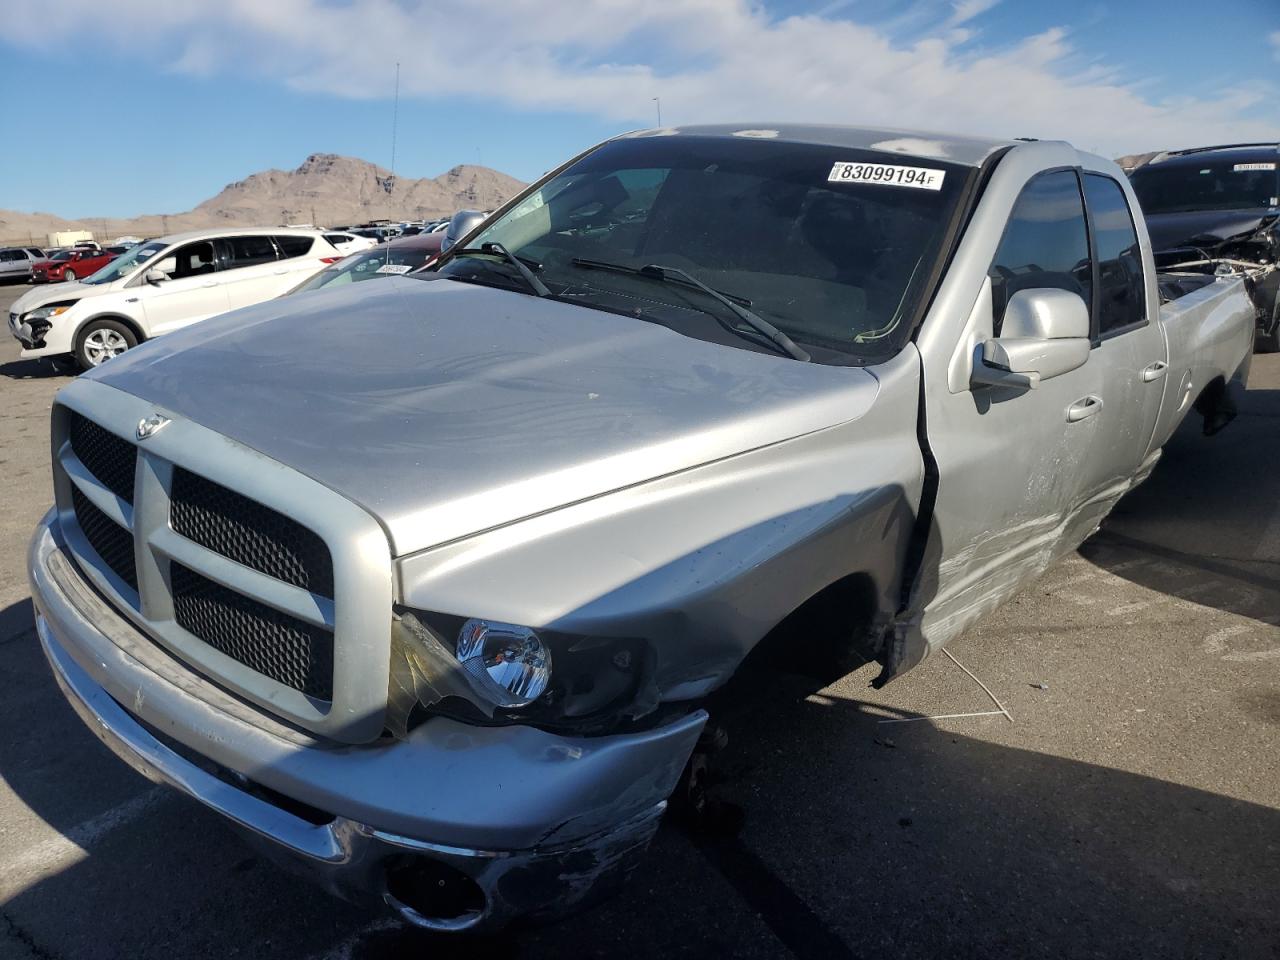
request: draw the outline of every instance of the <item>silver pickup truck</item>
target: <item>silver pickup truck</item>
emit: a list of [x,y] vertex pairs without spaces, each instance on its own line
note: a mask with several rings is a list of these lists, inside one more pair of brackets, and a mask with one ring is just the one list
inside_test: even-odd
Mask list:
[[217,318],[133,350],[69,384],[52,408],[55,505],[36,531],[28,556],[40,641],[66,696],[98,736],[135,768],[194,797],[338,894],[388,906],[408,922],[438,930],[494,929],[514,918],[555,916],[613,888],[642,854],[708,720],[707,705],[752,654],[784,642],[783,655],[801,663],[852,649],[880,663],[879,685],[913,667],[1084,540],[1123,494],[1149,474],[1172,431],[1194,405],[1211,432],[1225,423],[1251,357],[1254,312],[1239,278],[1208,276],[1161,285],[1133,193],[1116,165],[1058,142],[1003,142],[854,128],[753,125],[653,130],[611,139],[558,168],[469,233],[429,272],[278,300]]

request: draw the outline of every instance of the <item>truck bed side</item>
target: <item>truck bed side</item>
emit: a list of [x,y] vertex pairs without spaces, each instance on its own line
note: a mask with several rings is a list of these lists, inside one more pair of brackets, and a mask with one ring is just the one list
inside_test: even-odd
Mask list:
[[1202,393],[1228,383],[1236,376],[1247,377],[1248,362],[1252,354],[1254,317],[1255,311],[1241,278],[1221,278],[1160,306],[1160,324],[1165,336],[1169,368],[1166,376],[1163,401],[1149,449],[1154,452],[1163,446]]

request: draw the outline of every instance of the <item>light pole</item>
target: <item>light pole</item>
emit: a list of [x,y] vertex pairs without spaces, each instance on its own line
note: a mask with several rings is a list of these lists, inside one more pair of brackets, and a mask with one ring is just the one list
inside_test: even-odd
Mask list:
[[660,97],[655,97],[650,99],[652,99],[656,106],[657,116],[657,124],[658,128],[662,128]]

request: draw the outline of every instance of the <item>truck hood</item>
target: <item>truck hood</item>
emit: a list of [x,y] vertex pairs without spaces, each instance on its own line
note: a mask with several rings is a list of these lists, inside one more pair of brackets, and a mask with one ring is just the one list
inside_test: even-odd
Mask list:
[[1226,240],[1255,232],[1269,218],[1275,218],[1267,209],[1250,210],[1208,211],[1179,212],[1146,216],[1153,249],[1158,252],[1188,247],[1214,248]]
[[50,303],[61,303],[102,295],[114,291],[114,284],[98,284],[88,285],[78,281],[71,283],[62,282],[54,286],[44,286],[31,289],[18,298],[9,308],[11,312],[21,315]]
[[874,402],[879,382],[866,369],[815,364],[699,341],[647,322],[565,303],[447,280],[392,279],[287,297],[214,318],[142,346],[85,375],[154,403],[160,410],[201,423],[307,475],[363,506],[383,523],[399,556],[595,496],[858,418]]

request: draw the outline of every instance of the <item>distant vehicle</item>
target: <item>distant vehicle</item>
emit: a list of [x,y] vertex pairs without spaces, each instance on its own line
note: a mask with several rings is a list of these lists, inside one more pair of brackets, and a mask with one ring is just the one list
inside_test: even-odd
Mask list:
[[[1130,174],[1130,181],[1143,209],[1158,264],[1163,270],[1180,264],[1204,271],[1214,270],[1214,261],[1225,258],[1254,264],[1280,266],[1280,143],[1203,147],[1160,154]],[[1275,269],[1252,286],[1251,294],[1258,311],[1257,351],[1280,352],[1280,269]]]
[[137,244],[114,244],[104,247],[104,251],[117,255],[121,255]]
[[15,279],[27,280],[31,278],[33,265],[46,259],[46,253],[37,247],[12,247],[0,249],[0,281]]
[[139,245],[79,283],[29,291],[10,306],[9,330],[23,344],[22,357],[56,357],[70,354],[82,369],[92,368],[144,341],[226,311],[266,301],[295,286],[300,278],[337,259],[338,253],[319,231],[281,228],[203,230],[171,236]]
[[343,257],[356,252],[376,246],[375,240],[346,231],[332,231],[324,233],[324,237]]
[[117,254],[88,248],[75,247],[55,253],[46,259],[32,265],[31,280],[35,283],[47,283],[78,280],[90,276],[107,265]]
[[403,237],[354,254],[325,268],[291,290],[286,295],[408,273],[431,263],[441,250],[442,233]]
[[73,245],[80,241],[93,241],[93,235],[90,231],[82,230],[51,231],[47,236],[49,247],[64,247]]
[[363,237],[374,240],[377,243],[382,243],[394,238],[396,233],[392,228],[379,226],[370,226],[368,227],[360,227],[351,229],[349,232],[357,236]]

